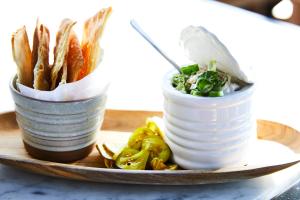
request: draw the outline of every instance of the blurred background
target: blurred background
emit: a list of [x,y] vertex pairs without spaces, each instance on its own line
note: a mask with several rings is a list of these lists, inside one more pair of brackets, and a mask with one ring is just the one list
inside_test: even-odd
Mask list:
[[[299,53],[300,49],[300,27],[291,23],[299,24],[300,18],[296,0],[182,0],[85,0],[64,1],[60,0],[43,1],[33,0],[11,0],[0,3],[0,113],[15,109],[8,87],[9,80],[16,72],[16,66],[13,60],[11,50],[11,34],[25,24],[31,45],[32,37],[37,17],[50,29],[50,46],[52,50],[55,43],[55,35],[61,20],[67,17],[77,21],[74,30],[81,39],[83,22],[103,7],[112,6],[114,11],[109,20],[100,43],[104,51],[104,57],[100,67],[107,70],[107,76],[111,81],[107,107],[116,109],[161,110],[163,105],[161,87],[161,81],[164,74],[172,69],[171,65],[166,61],[130,27],[129,20],[134,18],[160,47],[178,63],[183,65],[190,62],[185,55],[179,44],[179,36],[182,29],[190,25],[203,26],[215,34],[230,51],[244,69],[252,69],[257,79],[257,89],[258,118],[281,122],[300,129],[299,116],[300,110],[299,103],[298,86],[294,81],[299,79],[300,67]],[[295,92],[285,92],[288,89]],[[268,77],[267,82],[264,77]]]
[[295,24],[300,25],[300,0],[217,0],[224,3],[225,3],[242,8],[264,15],[268,17],[285,21]]

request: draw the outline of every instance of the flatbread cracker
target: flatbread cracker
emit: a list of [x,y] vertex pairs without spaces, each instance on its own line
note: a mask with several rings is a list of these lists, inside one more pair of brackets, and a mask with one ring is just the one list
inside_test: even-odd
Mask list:
[[80,72],[83,67],[84,63],[84,60],[80,44],[78,39],[74,31],[72,31],[70,35],[69,42],[69,47],[67,59],[67,82],[75,82],[78,78]]
[[36,29],[35,29],[33,41],[32,60],[32,64],[34,67],[34,76],[33,87],[34,89],[43,90],[49,90],[50,85],[49,84],[49,76],[50,72],[49,61],[49,49],[50,35],[49,30],[45,26],[41,24],[37,21]]
[[84,25],[83,39],[82,42],[81,46],[84,59],[84,65],[80,73],[78,80],[82,79],[84,77],[95,69],[101,58],[101,49],[99,46],[99,41],[102,35],[104,27],[109,16],[113,8],[109,7],[101,10],[94,16],[86,21]]
[[16,31],[12,36],[12,41],[11,39],[12,47],[12,52],[14,60],[17,65],[17,78],[18,76],[17,82],[18,82],[28,87],[33,87],[33,75],[32,56],[31,51],[27,34],[25,25],[23,27]]
[[[76,23],[69,19],[64,19],[61,24],[58,32],[56,38],[56,45],[54,51],[54,62],[53,66],[51,70],[51,85],[50,90],[54,90],[55,89],[57,85],[58,77],[60,71],[63,67],[64,63],[67,62],[67,56],[69,44],[69,38],[72,28],[75,24]],[[64,83],[67,80],[63,80]]]

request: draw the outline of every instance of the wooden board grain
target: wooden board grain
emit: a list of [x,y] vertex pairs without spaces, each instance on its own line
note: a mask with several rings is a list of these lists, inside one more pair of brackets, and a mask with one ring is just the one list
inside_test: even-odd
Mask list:
[[[245,166],[237,168],[227,168],[214,171],[192,170],[161,171],[139,170],[131,170],[129,171],[117,169],[108,169],[104,168],[103,162],[100,158],[96,149],[85,159],[69,164],[64,164],[39,160],[30,157],[26,152],[23,146],[21,134],[16,122],[14,112],[6,113],[0,115],[0,163],[6,164],[36,173],[63,178],[88,181],[139,184],[187,185],[198,184],[216,183],[241,180],[269,174],[286,168],[299,162],[299,160],[276,165],[260,166],[255,167],[251,166]],[[99,142],[110,140],[123,142],[127,140],[129,133],[144,123],[146,118],[152,116],[162,116],[162,112],[133,111],[107,110],[101,131],[99,135]],[[300,135],[298,131],[287,126],[274,122],[258,120],[258,136],[260,139],[271,140],[285,145],[298,154],[300,154]]]

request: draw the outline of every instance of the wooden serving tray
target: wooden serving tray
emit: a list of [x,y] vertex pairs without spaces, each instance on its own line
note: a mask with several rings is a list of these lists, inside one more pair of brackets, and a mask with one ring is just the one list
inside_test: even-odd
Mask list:
[[[225,168],[214,171],[192,170],[161,171],[145,170],[134,170],[106,169],[96,149],[85,159],[69,164],[64,164],[39,160],[33,158],[28,155],[24,148],[21,137],[21,132],[16,122],[14,112],[0,114],[0,163],[6,164],[36,173],[46,175],[69,179],[99,182],[128,183],[133,184],[151,184],[174,185],[186,185],[199,184],[216,183],[243,180],[269,174],[286,168],[299,162],[299,159],[279,164],[273,165],[244,166],[232,168]],[[132,132],[136,128],[144,124],[147,117],[156,116],[162,116],[162,112],[132,111],[107,110],[101,132],[99,135],[99,140],[113,140],[117,142],[127,140],[128,136],[128,132]],[[300,135],[298,131],[284,125],[270,121],[258,120],[258,137],[261,139],[275,141],[288,147],[298,155],[300,152]]]

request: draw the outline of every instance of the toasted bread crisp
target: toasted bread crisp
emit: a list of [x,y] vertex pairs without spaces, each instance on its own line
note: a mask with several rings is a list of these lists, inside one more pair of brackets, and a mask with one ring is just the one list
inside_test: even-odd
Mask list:
[[58,85],[77,81],[94,71],[101,59],[102,53],[99,43],[101,37],[107,20],[113,8],[109,7],[101,10],[92,17],[87,20],[84,24],[83,37],[81,43],[79,41],[75,33],[72,29],[76,22],[69,19],[64,19],[61,23],[58,31],[56,35],[56,44],[54,50],[54,62],[49,65],[49,52],[50,34],[48,28],[37,20],[37,22],[33,38],[33,47],[31,51],[25,26],[12,35],[12,50],[13,56],[18,68],[17,77],[18,77],[17,81],[26,86],[39,90],[50,91],[55,89]]
[[82,53],[81,47],[78,39],[74,31],[72,31],[70,35],[69,42],[69,47],[67,59],[67,82],[74,82],[78,79],[80,71],[83,67],[84,63],[84,59]]
[[35,29],[33,41],[32,60],[32,64],[34,68],[34,76],[33,87],[34,89],[43,90],[49,90],[50,85],[49,82],[50,69],[49,64],[49,49],[50,35],[49,31],[46,26],[40,24],[38,20],[37,22],[36,29]]
[[28,38],[25,25],[23,27],[18,30],[12,36],[12,41],[11,39],[12,47],[12,52],[14,60],[17,65],[17,77],[18,77],[17,81],[22,84],[24,85],[32,88],[33,84],[33,75],[32,56]]
[[86,21],[84,25],[83,38],[81,46],[84,59],[84,65],[82,69],[78,78],[79,81],[81,79],[93,71],[96,67],[100,60],[101,54],[101,49],[99,45],[99,41],[102,35],[104,27],[109,16],[113,8],[109,7],[101,10],[94,16]]
[[61,77],[58,77],[60,72],[64,65],[67,60],[68,51],[69,47],[69,38],[72,28],[75,24],[76,23],[69,19],[64,19],[61,24],[58,32],[56,36],[56,45],[54,51],[54,62],[53,66],[51,70],[51,85],[50,90],[54,90],[55,89],[57,85],[57,81],[64,83],[68,82],[67,81],[67,70],[63,70],[64,75],[62,76],[65,80],[61,80]]

